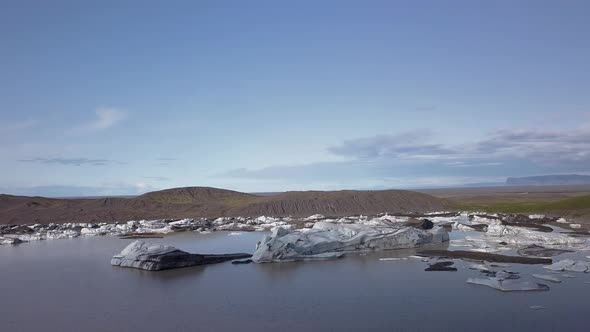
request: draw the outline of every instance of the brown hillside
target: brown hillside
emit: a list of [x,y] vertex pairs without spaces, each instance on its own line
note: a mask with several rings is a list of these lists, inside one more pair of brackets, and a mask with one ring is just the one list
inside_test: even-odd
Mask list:
[[333,216],[405,212],[423,212],[443,209],[447,201],[426,194],[396,190],[374,191],[322,191],[288,192],[270,196],[262,196],[221,189],[202,187],[188,187],[156,191],[132,198],[53,199],[52,198],[0,195],[0,224],[19,224],[79,222],[108,222],[147,219],[215,217],[226,216],[258,216],[262,215],[303,217],[318,213]]

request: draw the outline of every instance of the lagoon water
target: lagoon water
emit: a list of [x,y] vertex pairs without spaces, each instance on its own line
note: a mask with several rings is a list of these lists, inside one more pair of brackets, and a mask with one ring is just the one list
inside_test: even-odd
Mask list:
[[[475,331],[590,331],[590,274],[572,273],[576,278],[562,278],[562,284],[547,283],[552,289],[547,292],[503,293],[490,288],[465,284],[468,277],[480,277],[479,272],[468,269],[469,262],[456,261],[457,272],[425,272],[426,263],[416,259],[396,261],[379,261],[381,257],[411,256],[412,250],[391,251],[349,256],[343,259],[317,262],[235,265],[227,263],[156,272],[113,267],[109,263],[112,255],[121,251],[131,240],[121,240],[115,237],[85,237],[76,239],[39,241],[13,246],[0,246],[0,331],[145,331]],[[243,233],[234,236],[227,232],[200,234],[188,232],[145,241],[169,244],[190,252],[210,253],[253,252],[255,242],[263,237],[263,233]],[[524,281],[529,279],[531,273],[548,273],[540,266],[513,265],[510,271],[520,271]],[[547,310],[531,310],[530,305],[546,306]],[[583,256],[576,254],[555,257],[561,259]]]

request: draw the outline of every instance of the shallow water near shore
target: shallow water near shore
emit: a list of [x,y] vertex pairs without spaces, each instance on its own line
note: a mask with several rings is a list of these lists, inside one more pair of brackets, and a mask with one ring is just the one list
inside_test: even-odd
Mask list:
[[[291,331],[543,331],[587,331],[590,321],[586,315],[590,307],[590,273],[568,273],[576,278],[564,278],[555,273],[563,282],[558,284],[536,280],[551,287],[551,291],[537,292],[503,293],[489,288],[465,284],[466,279],[481,277],[480,273],[469,269],[470,262],[456,261],[457,272],[424,272],[428,264],[418,259],[380,261],[386,257],[404,257],[414,254],[413,250],[388,251],[350,255],[342,259],[328,261],[238,265],[227,263],[156,272],[114,267],[110,266],[110,258],[132,241],[105,236],[25,243],[17,246],[0,246],[0,315],[3,331],[262,331],[270,330]],[[172,245],[189,252],[206,253],[253,252],[255,243],[263,237],[264,233],[242,233],[232,236],[228,231],[205,234],[186,232],[145,241]],[[520,272],[523,280],[531,280],[531,273],[549,274],[541,265],[513,265],[507,270]],[[554,261],[567,258],[584,259],[588,251],[554,256]],[[456,239],[464,236],[465,232],[451,232],[451,238]],[[532,305],[545,306],[547,310],[531,310]]]

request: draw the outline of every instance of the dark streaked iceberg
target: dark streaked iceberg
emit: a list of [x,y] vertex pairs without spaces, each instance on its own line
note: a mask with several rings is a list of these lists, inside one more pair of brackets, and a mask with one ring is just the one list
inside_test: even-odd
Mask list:
[[207,254],[193,254],[185,252],[171,246],[152,244],[137,240],[128,245],[120,254],[113,256],[111,264],[115,266],[128,267],[152,271],[154,271],[199,265],[219,263],[236,259],[242,259],[251,257],[251,255],[242,253],[213,255]]

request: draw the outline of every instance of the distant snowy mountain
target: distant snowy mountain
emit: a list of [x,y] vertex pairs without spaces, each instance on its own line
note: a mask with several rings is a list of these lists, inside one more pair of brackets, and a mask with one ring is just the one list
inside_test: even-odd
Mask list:
[[506,185],[575,185],[590,184],[590,176],[586,175],[577,175],[574,174],[570,175],[550,175],[542,176],[520,177],[509,177],[506,181]]

